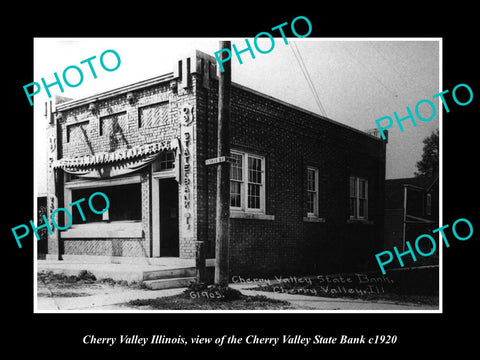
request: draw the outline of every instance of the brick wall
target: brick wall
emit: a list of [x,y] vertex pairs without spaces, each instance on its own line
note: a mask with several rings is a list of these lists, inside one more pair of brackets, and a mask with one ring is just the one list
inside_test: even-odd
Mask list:
[[[101,100],[91,100],[95,107],[92,112],[90,103],[60,110],[61,116],[60,136],[62,141],[61,158],[68,158],[126,149],[145,144],[180,138],[180,107],[185,104],[195,104],[195,95],[193,87],[175,90],[170,87],[170,80],[130,91],[128,89]],[[127,256],[152,256],[152,184],[151,167],[140,170],[141,178],[142,228],[143,232],[142,238],[128,239],[67,239],[63,241],[65,254],[77,254]],[[191,236],[180,231],[180,257],[187,258],[194,257],[195,224],[192,224]],[[181,208],[183,197],[182,183],[179,187],[179,203]],[[134,100],[131,104],[127,99],[127,92],[133,93]],[[180,222],[184,218],[180,212]],[[193,172],[192,177],[197,175]]]
[[68,255],[89,255],[112,256],[135,257],[149,257],[148,249],[146,247],[146,243],[144,239],[136,238],[110,238],[106,239],[64,239],[64,253]]
[[385,233],[384,238],[385,240],[384,245],[385,249],[390,249],[396,246],[400,249],[402,249],[403,239],[403,209],[385,209]]
[[[101,152],[110,152],[120,149],[125,149],[140,145],[164,140],[179,136],[177,98],[176,94],[169,91],[168,82],[139,90],[133,91],[136,101],[132,104],[128,103],[125,93],[100,101],[95,102],[96,108],[96,113],[92,113],[89,109],[89,105],[80,106],[63,112],[62,134],[63,146],[63,157],[71,157],[95,154]],[[152,112],[159,115],[152,121]]]
[[[231,218],[230,275],[288,275],[315,271],[330,272],[366,267],[382,243],[383,225],[383,186],[385,166],[385,154],[382,141],[242,87],[233,85],[232,90],[231,148],[265,156],[266,194],[265,214],[274,216],[274,220],[247,219]],[[128,103],[125,92],[96,102],[96,112],[92,113],[87,105],[81,105],[64,111],[61,129],[63,158],[111,151],[183,136],[183,130],[179,113],[181,106],[188,104],[194,106],[194,120],[190,129],[192,137],[192,174],[193,188],[192,229],[186,231],[183,214],[179,213],[180,223],[180,258],[194,257],[194,240],[205,240],[207,257],[215,257],[216,166],[205,166],[205,160],[216,156],[218,81],[210,78],[209,90],[199,85],[203,80],[199,73],[191,75],[190,87],[172,91],[168,81],[132,91],[136,100],[132,105]],[[152,177],[148,167],[142,174],[142,223],[144,235],[142,239],[97,239],[97,245],[86,239],[65,241],[65,253],[92,253],[100,255],[137,256],[150,256],[152,247]],[[348,222],[349,180],[350,175],[368,178],[369,184],[369,224]],[[325,222],[304,222],[306,214],[306,166],[316,166],[319,170],[319,215]],[[184,184],[180,180],[179,203],[182,208]]]
[[[230,269],[232,275],[273,275],[299,273],[315,271],[337,271],[343,269],[365,267],[382,240],[383,222],[383,202],[384,154],[381,141],[289,106],[241,87],[232,86],[231,147],[264,156],[266,163],[266,214],[275,216],[275,220],[242,219],[231,218]],[[217,82],[212,80],[209,92],[204,89],[198,92],[198,159],[216,157]],[[207,240],[208,255],[214,257],[215,227],[215,196],[216,168],[199,165],[198,174],[206,173],[207,177],[199,190],[199,196],[209,200],[199,203],[199,214],[204,214],[199,220],[199,238]],[[369,218],[374,224],[363,224],[347,223],[349,198],[349,175],[354,175],[369,178]],[[307,215],[306,198],[306,166],[316,166],[319,170],[319,215],[326,222],[306,222],[303,218]]]

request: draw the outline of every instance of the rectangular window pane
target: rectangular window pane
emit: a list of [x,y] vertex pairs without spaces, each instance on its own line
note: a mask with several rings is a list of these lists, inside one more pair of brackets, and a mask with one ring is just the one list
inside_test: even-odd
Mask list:
[[261,182],[261,159],[254,158],[250,157],[248,157],[248,181],[252,183],[255,183],[260,184]]
[[248,156],[248,185],[247,204],[248,208],[253,209],[260,209],[261,186],[262,184],[262,166],[261,159]]
[[359,197],[362,198],[366,198],[366,181],[363,179],[359,179]]
[[241,207],[241,182],[234,181],[230,181],[230,206],[235,207]]
[[318,216],[318,170],[315,168],[307,168],[307,214],[310,216]]
[[248,208],[256,209],[260,209],[260,185],[248,183]]
[[155,160],[152,164],[152,171],[154,172],[173,169],[175,166],[175,155],[173,151],[162,151],[158,156],[157,160]]
[[160,169],[163,170],[170,169],[174,168],[175,162],[174,155],[173,151],[165,151],[167,152],[162,152],[160,155]]
[[353,177],[350,177],[350,197],[356,197],[357,191],[356,192],[357,184],[356,185],[357,178]]
[[231,154],[232,160],[230,166],[230,206],[240,208],[242,207],[241,192],[242,183],[243,179],[243,155],[234,153]]
[[350,218],[359,218],[366,219],[368,215],[368,180],[364,178],[350,177]]
[[316,174],[315,170],[311,169],[308,169],[307,174],[307,190],[312,191],[316,191]]
[[351,217],[355,217],[357,216],[356,212],[357,204],[357,199],[355,198],[350,198],[350,215]]
[[307,195],[307,212],[310,213],[315,213],[315,197],[316,193],[312,192],[308,192]]
[[358,216],[362,218],[365,218],[366,216],[366,200],[364,199],[360,199],[359,202],[359,212]]
[[233,158],[230,167],[230,178],[231,180],[235,180],[242,181],[243,179],[242,166],[243,168],[243,156],[238,154],[232,153],[231,156]]

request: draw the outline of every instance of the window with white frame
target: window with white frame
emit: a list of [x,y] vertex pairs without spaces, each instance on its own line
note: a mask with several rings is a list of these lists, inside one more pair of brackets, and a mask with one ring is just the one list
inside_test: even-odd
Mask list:
[[236,209],[242,209],[242,200],[243,168],[243,154],[231,153],[232,160],[230,164],[230,204],[231,208]]
[[265,208],[265,161],[264,157],[251,154],[245,152],[233,151],[231,153],[232,160],[230,164],[230,205],[232,210],[259,212],[264,212]]
[[314,217],[318,216],[318,195],[319,191],[318,186],[319,188],[318,181],[318,169],[313,167],[307,167],[307,216]]
[[349,209],[350,215],[350,219],[368,219],[368,179],[358,177],[350,176],[350,204]]

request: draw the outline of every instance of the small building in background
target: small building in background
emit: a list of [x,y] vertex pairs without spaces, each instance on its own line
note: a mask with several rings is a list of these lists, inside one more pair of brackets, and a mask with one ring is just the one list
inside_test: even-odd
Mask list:
[[[385,189],[385,242],[384,247],[389,250],[395,245],[400,252],[405,250],[405,242],[409,241],[412,245],[420,234],[429,234],[438,240],[438,233],[432,235],[432,230],[439,228],[439,181],[438,176],[433,178],[427,177],[417,177],[386,180]],[[426,262],[438,262],[438,251],[432,256],[424,259],[425,261],[412,262],[412,265],[420,265]],[[426,242],[419,242],[420,247],[426,247],[422,250],[427,253],[431,248],[430,243]]]

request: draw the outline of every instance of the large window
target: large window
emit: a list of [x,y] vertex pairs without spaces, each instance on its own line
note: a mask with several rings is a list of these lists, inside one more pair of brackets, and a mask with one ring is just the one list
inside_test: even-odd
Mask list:
[[[92,188],[72,189],[72,202],[84,198],[86,200],[80,204],[86,219],[84,222],[79,211],[73,211],[73,224],[79,224],[93,222],[108,221],[141,220],[141,196],[140,183]],[[109,198],[109,208],[104,214],[96,214],[89,210],[88,205],[88,200],[91,194],[98,191],[103,193]],[[92,206],[96,209],[103,209],[105,205],[104,197],[97,196],[92,199]]]
[[350,219],[368,219],[368,180],[364,178],[350,176]]
[[230,205],[232,210],[260,212],[264,212],[265,206],[265,161],[263,157],[243,152],[233,151],[231,153],[232,161],[230,167]]
[[[111,223],[126,221],[133,222],[140,222],[142,218],[142,211],[141,180],[139,174],[109,179],[88,180],[84,179],[76,179],[72,175],[65,183],[65,204],[69,204],[84,198],[85,200],[78,204],[83,209],[84,221],[81,214],[75,205],[72,209],[73,224],[81,224],[98,222]],[[96,214],[89,209],[88,201],[94,192],[101,192],[105,194],[109,201],[109,208],[103,214]],[[105,199],[101,196],[96,196],[92,198],[92,208],[99,210],[104,209],[106,204]],[[68,222],[67,217],[65,221]]]
[[308,167],[307,170],[307,216],[314,217],[318,216],[318,169],[313,167]]

